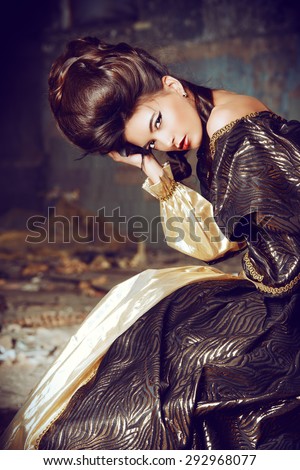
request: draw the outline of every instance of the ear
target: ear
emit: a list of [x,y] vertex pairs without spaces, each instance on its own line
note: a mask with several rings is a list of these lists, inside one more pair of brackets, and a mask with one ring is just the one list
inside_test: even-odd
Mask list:
[[174,91],[181,95],[182,96],[185,92],[184,88],[181,83],[180,81],[173,77],[168,75],[164,76],[162,78],[163,89],[167,92]]

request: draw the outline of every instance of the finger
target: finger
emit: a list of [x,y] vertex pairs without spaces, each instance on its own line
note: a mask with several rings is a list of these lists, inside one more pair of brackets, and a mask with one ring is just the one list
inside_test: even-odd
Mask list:
[[109,155],[113,160],[118,161],[119,161],[120,158],[122,158],[120,154],[118,154],[120,153],[116,151],[112,151],[108,153],[108,157]]
[[132,165],[137,166],[140,168],[142,163],[142,155],[140,154],[133,154],[126,157],[126,162]]

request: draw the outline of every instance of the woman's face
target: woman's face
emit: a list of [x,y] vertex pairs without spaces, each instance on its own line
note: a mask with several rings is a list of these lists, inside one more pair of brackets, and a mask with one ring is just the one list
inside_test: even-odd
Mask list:
[[134,145],[148,149],[153,149],[161,151],[177,151],[179,150],[186,151],[200,147],[202,137],[202,125],[192,97],[183,97],[185,91],[180,83],[172,77],[167,76],[163,78],[163,90],[152,97],[146,98],[137,108],[133,115],[128,121],[125,126],[125,137],[128,142]]

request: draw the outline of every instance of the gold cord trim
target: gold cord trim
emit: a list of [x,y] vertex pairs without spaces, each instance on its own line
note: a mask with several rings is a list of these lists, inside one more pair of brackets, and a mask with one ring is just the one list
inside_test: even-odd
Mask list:
[[283,120],[283,118],[274,113],[263,110],[265,111],[261,111],[250,113],[242,117],[232,121],[227,124],[215,132],[213,134],[210,140],[209,146],[211,157],[213,157],[215,153],[215,151],[216,143],[219,137],[220,137],[231,130],[234,125],[238,123],[238,122],[248,118],[252,118],[257,116],[263,113],[267,112],[273,117],[278,119]]
[[[60,410],[60,411],[51,421],[48,425],[41,433],[38,437],[33,448],[38,451],[41,440],[55,422],[64,412],[68,406],[70,401],[72,397],[68,400],[67,404]],[[77,390],[75,390],[72,396],[82,387],[88,383],[96,374],[99,366],[99,363],[98,366],[88,377],[88,378],[81,383]]]
[[163,196],[159,196],[159,200],[162,201],[166,201],[170,199],[173,195],[179,185],[177,184],[179,183],[174,180],[172,181],[171,181],[169,190],[168,190],[167,194]]
[[300,272],[298,275],[287,284],[285,286],[279,287],[273,287],[267,286],[262,283],[257,283],[257,288],[263,292],[270,293],[274,295],[279,295],[283,293],[285,293],[289,291],[299,282],[300,278]]
[[272,294],[276,296],[277,295],[281,295],[281,294],[289,292],[300,280],[300,273],[288,283],[284,286],[278,287],[267,286],[261,282],[259,281],[262,281],[264,276],[258,274],[249,257],[249,253],[247,252],[244,256],[244,260],[247,267],[253,279],[256,279],[260,282],[255,282],[253,281],[258,289],[259,290],[263,292]]
[[255,279],[260,282],[263,280],[264,276],[258,273],[256,270],[249,257],[249,253],[247,252],[244,256],[245,266],[246,264],[247,268],[253,279]]

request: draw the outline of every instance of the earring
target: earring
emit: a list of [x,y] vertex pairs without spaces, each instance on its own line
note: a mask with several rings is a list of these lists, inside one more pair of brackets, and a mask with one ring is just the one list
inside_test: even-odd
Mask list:
[[184,92],[183,95],[184,98],[188,98],[186,97],[188,96],[186,92]]

